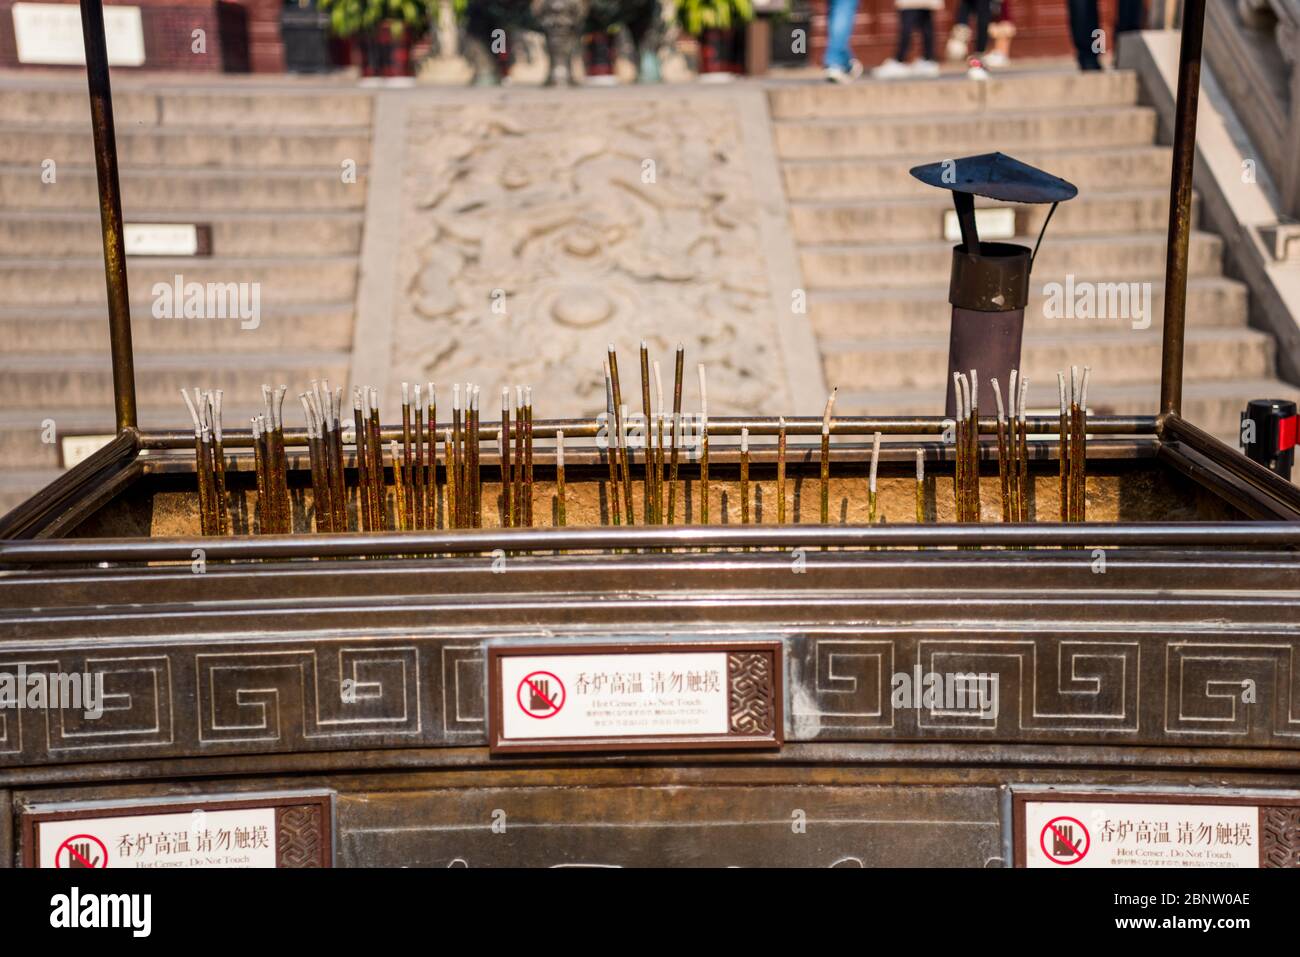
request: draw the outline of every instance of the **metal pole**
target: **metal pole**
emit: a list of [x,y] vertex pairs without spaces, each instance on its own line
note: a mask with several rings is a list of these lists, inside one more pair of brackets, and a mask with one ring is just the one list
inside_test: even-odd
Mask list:
[[80,0],[100,207],[107,292],[116,420],[118,432],[136,429],[137,419],[131,327],[112,101],[103,17],[102,0]]
[[1192,194],[1205,7],[1205,0],[1186,0],[1182,25],[1178,88],[1175,108],[1173,154],[1168,231],[1160,404],[1159,415],[1179,414],[1181,410],[1189,248],[1192,223]]

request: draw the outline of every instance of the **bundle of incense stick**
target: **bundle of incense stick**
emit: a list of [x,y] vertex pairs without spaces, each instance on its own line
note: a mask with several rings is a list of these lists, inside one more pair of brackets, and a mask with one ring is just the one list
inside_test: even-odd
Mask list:
[[997,434],[999,481],[1002,504],[1002,521],[1007,522],[1024,522],[1028,520],[1028,457],[1025,406],[1028,384],[1028,378],[1018,376],[1018,370],[1012,369],[1010,374],[1005,405],[998,379],[991,379],[997,410]]
[[193,422],[195,437],[196,473],[200,511],[200,526],[203,535],[223,535],[228,533],[230,525],[228,512],[225,479],[225,466],[221,412],[222,390],[203,392],[196,387],[192,398],[184,389],[180,390]]
[[[264,412],[252,418],[252,425],[259,519],[250,522],[251,529],[262,533],[287,534],[293,532],[292,511],[287,478],[288,472],[282,414],[287,385],[276,389],[262,385]],[[220,419],[220,392],[204,394],[195,389],[196,404],[182,389],[182,394],[196,423],[196,463],[203,534],[223,534],[229,527],[226,500],[226,477]],[[215,435],[214,447],[209,447],[209,434]],[[196,405],[205,410],[201,417]]]
[[1080,379],[1078,366],[1070,369],[1070,391],[1068,404],[1063,373],[1058,373],[1058,385],[1060,396],[1060,464],[1061,522],[1086,522],[1086,439],[1087,393],[1090,368],[1085,366]]
[[[636,524],[632,479],[633,449],[639,445],[642,451],[642,522],[646,524],[673,524],[675,516],[682,432],[681,408],[685,357],[684,345],[676,346],[672,419],[668,421],[664,399],[665,394],[660,363],[650,358],[648,342],[642,340],[639,347],[642,411],[638,422],[633,422],[623,399],[616,349],[612,343],[608,346],[605,366],[607,447],[610,485],[609,512],[614,525],[621,524],[625,515],[627,524]],[[707,438],[702,436],[702,513],[707,516],[708,467]],[[699,367],[702,406],[706,407],[703,365]],[[650,376],[653,369],[657,405],[653,404]],[[707,412],[702,410],[702,418],[707,419]]]
[[980,488],[980,459],[978,401],[978,376],[976,370],[971,370],[969,375],[954,372],[954,387],[956,399],[956,412],[954,441],[955,457],[954,502],[957,521],[965,523],[981,521]]

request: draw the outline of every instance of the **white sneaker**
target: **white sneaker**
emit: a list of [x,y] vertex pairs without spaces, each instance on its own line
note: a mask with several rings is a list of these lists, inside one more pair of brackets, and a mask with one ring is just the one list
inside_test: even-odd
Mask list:
[[918,60],[912,66],[912,72],[919,77],[936,77],[940,75],[940,66],[938,62],[930,60]]
[[852,58],[847,69],[836,67],[827,67],[824,72],[825,77],[827,81],[842,84],[847,84],[861,77],[865,71],[861,61]]
[[887,80],[908,77],[914,73],[911,66],[891,58],[886,60],[872,71],[872,76],[877,79]]
[[990,79],[990,75],[983,66],[981,60],[977,58],[971,58],[969,62],[969,67],[967,71],[967,77],[972,80],[979,81],[986,81]]
[[996,51],[989,51],[983,58],[983,65],[988,68],[996,69],[1005,67],[1008,63],[1009,58],[1005,55]]

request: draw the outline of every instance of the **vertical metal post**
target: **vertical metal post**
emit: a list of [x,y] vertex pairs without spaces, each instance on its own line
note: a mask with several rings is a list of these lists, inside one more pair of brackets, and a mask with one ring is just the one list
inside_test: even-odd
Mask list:
[[103,15],[102,0],[80,0],[100,207],[108,306],[116,423],[119,432],[136,428],[137,420],[132,340],[114,123]]
[[1160,402],[1159,415],[1176,414],[1181,410],[1189,248],[1192,223],[1192,194],[1205,7],[1206,0],[1185,0],[1183,15],[1177,98],[1175,107],[1173,153],[1168,234]]

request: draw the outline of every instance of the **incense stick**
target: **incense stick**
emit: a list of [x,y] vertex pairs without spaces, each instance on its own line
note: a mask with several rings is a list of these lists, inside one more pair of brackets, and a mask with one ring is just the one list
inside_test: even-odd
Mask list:
[[925,497],[924,493],[925,475],[925,461],[924,450],[917,448],[916,453],[916,466],[915,515],[917,524],[925,524]]
[[526,527],[532,527],[534,523],[534,484],[533,461],[534,445],[532,395],[531,387],[524,387],[524,481],[524,518]]
[[964,378],[962,373],[958,372],[953,374],[956,418],[955,423],[954,448],[955,453],[954,466],[954,505],[956,522],[966,522],[966,514],[964,493],[965,481],[965,434],[967,426],[966,407],[966,392],[963,384]]
[[621,525],[620,493],[616,458],[617,442],[615,435],[615,415],[612,384],[608,359],[604,366],[606,401],[605,451],[608,468],[607,507],[609,518],[614,526]]
[[414,468],[412,484],[413,490],[413,512],[416,529],[426,529],[425,486],[426,481],[424,463],[424,399],[421,385],[417,383],[413,386],[414,398]]
[[402,524],[403,528],[414,528],[412,517],[414,505],[414,496],[411,479],[412,441],[412,415],[410,385],[404,380],[401,384],[402,403],[401,407],[402,423],[402,455],[400,469],[400,481],[397,483],[401,489],[402,512],[404,517]]
[[654,506],[655,496],[651,468],[651,432],[652,414],[648,349],[646,341],[642,339],[639,346],[644,431],[643,436],[643,520],[645,524],[655,523]]
[[971,368],[969,382],[970,394],[968,442],[968,485],[969,489],[968,510],[971,521],[979,523],[982,519],[980,477],[981,479],[978,378],[977,370]]
[[676,350],[675,360],[674,389],[671,435],[670,468],[667,509],[667,524],[674,524],[676,497],[679,469],[679,447],[680,441],[682,397],[684,373],[684,345],[679,343]]
[[1019,471],[1018,480],[1019,522],[1027,522],[1029,517],[1029,490],[1027,464],[1028,459],[1026,403],[1029,381],[1026,376],[1021,375],[1019,384],[1020,392],[1018,404],[1019,422]]
[[215,468],[216,500],[218,523],[217,533],[221,535],[229,534],[230,529],[223,434],[222,404],[223,390],[217,389],[214,394],[215,398],[212,414],[213,438],[213,460]]
[[621,474],[624,491],[624,503],[628,526],[634,525],[634,507],[629,458],[629,451],[624,430],[624,423],[626,419],[626,408],[623,404],[615,349],[612,343],[608,345],[608,357],[613,395],[614,412],[619,438]]
[[664,470],[665,461],[664,450],[664,394],[660,363],[656,360],[653,364],[657,400],[655,417],[657,426],[653,476],[654,506],[653,511],[655,524],[664,524],[666,519],[665,485]]
[[878,518],[877,478],[881,439],[881,432],[874,432],[869,475],[869,496],[868,500],[869,512],[869,524],[877,524]]
[[777,525],[784,525],[786,521],[786,468],[787,442],[786,423],[784,417],[779,417],[779,424],[777,454],[777,473],[776,484],[777,506]]
[[566,502],[564,434],[563,430],[557,430],[555,442],[556,467],[557,525],[563,528],[566,524]]
[[429,529],[441,527],[441,518],[439,510],[437,491],[438,486],[437,473],[437,446],[438,442],[436,389],[433,382],[426,382],[426,390],[428,413],[427,438],[428,445],[427,460],[427,470],[425,478],[426,524]]
[[749,432],[747,428],[742,428],[740,440],[740,483],[742,524],[746,525],[750,524],[749,481]]
[[510,391],[508,386],[502,388],[501,401],[501,432],[505,443],[499,447],[502,473],[502,490],[501,497],[503,521],[506,527],[516,526],[515,504],[512,492],[512,473],[510,449],[512,439],[510,405]]
[[1072,476],[1073,454],[1070,450],[1069,433],[1071,429],[1069,404],[1067,400],[1064,373],[1058,370],[1059,420],[1058,418],[1060,514],[1060,522],[1070,522],[1073,516],[1072,489]]
[[705,366],[701,362],[697,367],[700,395],[701,412],[700,457],[700,524],[707,525],[709,521],[709,453],[707,392]]
[[1004,524],[1010,520],[1009,479],[1007,468],[1007,436],[1005,407],[999,382],[993,377],[990,381],[994,395],[997,414],[997,458],[1000,493],[1001,515]]
[[831,419],[833,407],[837,392],[837,387],[832,389],[824,409],[821,437],[820,462],[820,520],[823,525],[829,524],[829,494],[830,460],[829,454]]
[[521,386],[516,386],[516,396],[514,434],[513,493],[516,504],[515,510],[518,527],[526,526],[527,514],[524,493],[524,412],[523,391]]

